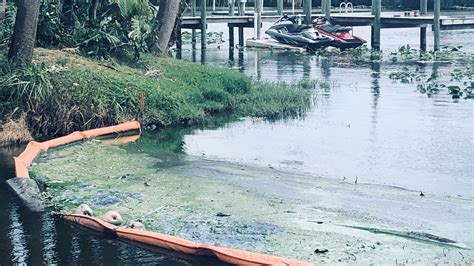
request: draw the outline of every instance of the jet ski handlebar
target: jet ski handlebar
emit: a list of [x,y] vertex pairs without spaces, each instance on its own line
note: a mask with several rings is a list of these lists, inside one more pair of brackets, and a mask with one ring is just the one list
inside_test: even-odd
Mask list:
[[297,15],[287,16],[289,15],[285,14],[283,16],[278,19],[275,23],[277,23],[281,21],[290,21],[295,24],[297,24],[297,21],[299,16]]

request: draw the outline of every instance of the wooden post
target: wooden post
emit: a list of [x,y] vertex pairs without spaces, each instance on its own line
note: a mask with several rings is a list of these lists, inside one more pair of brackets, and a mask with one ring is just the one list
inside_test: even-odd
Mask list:
[[372,13],[374,17],[372,28],[372,33],[373,39],[372,37],[371,43],[372,49],[376,50],[380,50],[381,45],[380,42],[381,21],[381,0],[372,0]]
[[434,22],[433,26],[434,32],[434,50],[437,51],[440,49],[440,0],[434,0]]
[[244,46],[244,29],[243,27],[239,27],[238,29],[239,39],[239,46],[242,47]]
[[254,28],[255,26],[256,39],[259,40],[261,39],[261,30],[262,18],[261,20],[263,5],[263,0],[255,0],[255,23]]
[[283,15],[283,8],[284,10],[283,5],[283,0],[277,0],[277,7],[278,15]]
[[312,1],[310,0],[303,0],[303,6],[305,18],[304,20],[305,24],[310,25],[312,24],[311,14],[312,10]]
[[[192,48],[193,50],[196,49],[196,30],[194,29],[192,29],[192,34],[191,38],[192,42]],[[192,1],[192,5],[191,9],[192,17],[195,17],[196,15],[196,1],[198,0],[190,0]]]
[[201,0],[201,49],[204,50],[206,49],[207,43],[207,20],[206,15],[207,17],[206,10],[206,0]]
[[212,5],[212,10],[215,11],[216,7],[216,0],[213,0]]
[[181,53],[182,47],[182,31],[181,27],[178,27],[176,30],[176,47],[179,53]]
[[326,2],[325,0],[321,0],[321,14],[325,14],[326,6],[325,8]]
[[229,16],[234,16],[235,14],[235,0],[228,0],[229,8]]
[[420,15],[426,15],[427,13],[427,0],[420,0]]
[[330,19],[331,13],[331,0],[323,0],[325,3],[325,8],[324,12],[326,19]]
[[[240,16],[244,16],[245,14],[245,8],[246,0],[238,0],[238,15]],[[239,37],[239,46],[244,46],[244,28],[242,27],[238,27]]]
[[234,27],[229,25],[229,49],[233,49],[234,47]]
[[[424,26],[420,28],[420,51],[426,51],[427,44],[426,37],[426,26]],[[427,0],[420,0],[420,15],[423,16],[427,14]]]
[[202,49],[201,52],[201,64],[205,65],[206,63],[206,49]]

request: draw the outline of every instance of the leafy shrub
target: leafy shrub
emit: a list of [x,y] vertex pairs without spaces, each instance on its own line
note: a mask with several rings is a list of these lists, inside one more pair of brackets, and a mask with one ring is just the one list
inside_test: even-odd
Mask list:
[[98,17],[95,20],[89,17],[90,3],[77,3],[73,10],[73,14],[64,11],[60,0],[44,0],[41,5],[41,12],[38,27],[37,42],[39,46],[46,47],[79,47],[82,52],[90,56],[103,57],[107,57],[132,53],[135,60],[143,53],[148,52],[148,48],[152,39],[154,16],[153,11],[145,0],[113,0],[107,1],[99,5]]

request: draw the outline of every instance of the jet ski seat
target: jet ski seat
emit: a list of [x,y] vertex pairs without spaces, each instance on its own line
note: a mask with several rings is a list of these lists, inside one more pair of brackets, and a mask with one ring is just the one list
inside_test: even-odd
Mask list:
[[332,25],[328,23],[325,24],[316,26],[318,27],[325,31],[330,33],[341,32],[346,32],[351,30],[350,28],[341,26],[339,25]]
[[297,33],[302,31],[306,29],[313,28],[309,25],[304,25],[290,24],[286,26],[287,31],[290,33]]

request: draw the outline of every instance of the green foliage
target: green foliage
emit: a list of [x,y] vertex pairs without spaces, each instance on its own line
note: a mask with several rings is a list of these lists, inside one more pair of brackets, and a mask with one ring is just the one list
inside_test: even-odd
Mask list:
[[102,2],[99,6],[98,15],[95,20],[89,17],[89,10],[90,6],[88,2],[77,2],[74,9],[73,20],[70,13],[63,13],[62,0],[47,0],[42,2],[40,17],[38,25],[37,43],[43,47],[79,47],[81,52],[90,56],[100,57],[121,56],[131,53],[136,60],[143,53],[148,52],[148,48],[152,39],[154,16],[153,11],[149,6],[147,0],[114,0]]
[[16,15],[16,8],[12,3],[8,2],[7,5],[6,15],[5,19],[1,20],[0,21],[0,49],[7,49],[5,48],[1,48],[7,46],[9,42],[9,40],[13,32],[13,27]]
[[198,125],[207,123],[218,115],[255,116],[275,118],[297,115],[301,115],[308,106],[311,93],[311,89],[281,84],[266,84],[253,82],[248,78],[232,70],[214,68],[175,60],[171,58],[148,56],[139,61],[136,67],[120,64],[112,60],[98,61],[57,51],[38,49],[34,61],[43,62],[24,69],[10,69],[7,64],[3,65],[0,77],[0,101],[3,112],[0,117],[16,117],[23,113],[27,113],[27,123],[35,137],[48,137],[65,134],[75,130],[99,127],[113,124],[135,118],[139,112],[138,107],[138,99],[141,91],[145,92],[145,110],[142,117],[145,124],[153,124],[161,127]]

